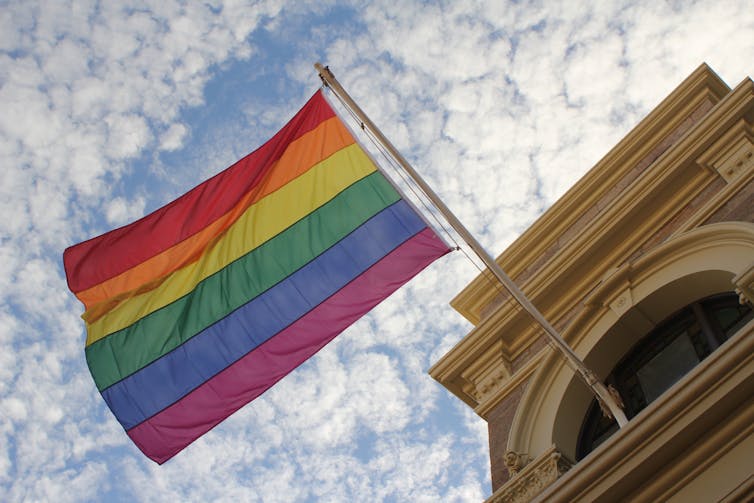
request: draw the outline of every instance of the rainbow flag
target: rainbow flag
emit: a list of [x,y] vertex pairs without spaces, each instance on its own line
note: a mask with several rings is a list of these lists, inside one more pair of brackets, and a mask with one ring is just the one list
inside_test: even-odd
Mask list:
[[172,202],[137,221],[64,250],[64,262],[69,288],[84,303],[87,332],[85,355],[94,380],[105,401],[130,438],[150,458],[161,464],[248,402],[256,398],[449,249],[379,171],[318,91],[283,129],[260,148]]

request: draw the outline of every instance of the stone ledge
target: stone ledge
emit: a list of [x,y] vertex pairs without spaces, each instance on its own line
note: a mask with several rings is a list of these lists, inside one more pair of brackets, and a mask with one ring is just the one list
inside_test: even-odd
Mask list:
[[541,493],[567,471],[572,467],[573,463],[566,459],[554,445],[535,460],[527,463],[529,455],[510,452],[506,454],[506,461],[509,465],[509,469],[515,474],[513,478],[499,488],[485,503],[527,503]]

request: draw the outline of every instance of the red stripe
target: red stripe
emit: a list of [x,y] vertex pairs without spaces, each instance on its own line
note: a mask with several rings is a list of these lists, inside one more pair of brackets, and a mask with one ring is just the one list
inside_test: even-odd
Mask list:
[[257,397],[314,354],[337,335],[436,259],[449,251],[444,243],[428,228],[403,244],[304,317],[215,376],[174,404],[128,431],[128,435],[148,457],[162,464],[241,407]]
[[86,289],[115,276],[147,259],[160,253],[191,236],[233,208],[241,197],[258,186],[289,144],[335,114],[319,90],[296,115],[293,119],[265,144],[230,167],[207,180],[177,199],[137,221],[66,249],[64,253],[64,262],[69,288],[75,293]]

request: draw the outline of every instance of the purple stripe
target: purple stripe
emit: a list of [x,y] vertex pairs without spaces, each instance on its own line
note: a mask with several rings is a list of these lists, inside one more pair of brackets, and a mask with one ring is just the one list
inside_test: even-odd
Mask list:
[[129,429],[169,406],[259,345],[303,316],[381,259],[402,243],[425,228],[426,224],[402,199],[380,212],[305,266],[273,287],[155,361],[104,390],[102,395],[122,426]]
[[260,395],[287,374],[314,354],[337,335],[414,276],[433,261],[449,251],[446,245],[428,228],[404,243],[313,310],[175,403],[128,431],[128,435],[148,457],[161,464],[244,405]]

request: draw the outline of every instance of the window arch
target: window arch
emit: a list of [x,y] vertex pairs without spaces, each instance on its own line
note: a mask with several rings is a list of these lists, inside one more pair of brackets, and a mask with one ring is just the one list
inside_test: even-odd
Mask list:
[[[715,350],[742,326],[754,317],[754,311],[746,305],[741,305],[736,294],[731,292],[712,296],[690,303],[667,318],[640,340],[613,369],[605,381],[617,389],[625,402],[626,416],[632,418],[684,376],[689,371]],[[605,418],[594,399],[584,419],[576,451],[576,461],[580,460],[618,429],[614,420]]]
[[[591,291],[581,310],[562,334],[566,341],[601,380],[605,379],[645,336],[682,309],[698,300],[734,291],[751,304],[754,299],[754,224],[745,222],[724,222],[702,226],[680,234],[636,259],[609,272],[599,285]],[[535,458],[555,445],[565,457],[575,461],[577,457],[579,434],[593,398],[589,391],[555,352],[545,350],[534,374],[526,386],[508,435],[507,450],[528,455]]]

